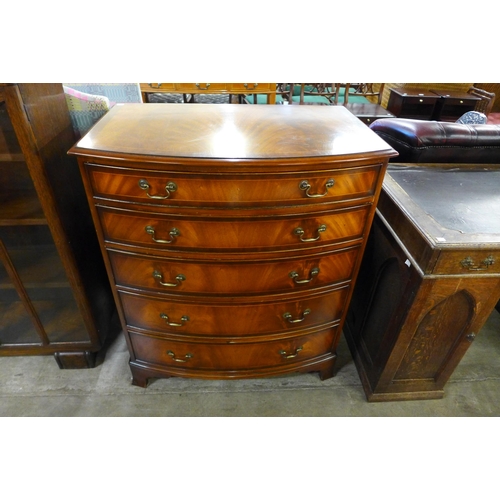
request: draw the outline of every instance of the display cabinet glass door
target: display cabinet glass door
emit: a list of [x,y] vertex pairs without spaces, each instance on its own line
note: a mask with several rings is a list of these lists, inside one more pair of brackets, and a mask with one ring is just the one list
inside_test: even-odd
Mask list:
[[0,103],[0,348],[29,344],[42,345],[64,342],[87,341],[86,330],[43,211],[34,185],[8,115],[4,101]]

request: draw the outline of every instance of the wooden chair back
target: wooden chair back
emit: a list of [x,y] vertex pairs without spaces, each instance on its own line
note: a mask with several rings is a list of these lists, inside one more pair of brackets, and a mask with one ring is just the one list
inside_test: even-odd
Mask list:
[[468,89],[467,93],[480,98],[481,100],[477,102],[475,109],[477,111],[483,113],[487,116],[490,113],[495,101],[495,93],[489,92],[485,90],[477,88],[473,86]]
[[364,97],[370,102],[376,102],[376,104],[380,105],[382,101],[382,97],[385,84],[383,83],[379,84],[373,83],[346,83],[345,86],[344,100],[344,104],[348,104],[349,97],[357,96]]

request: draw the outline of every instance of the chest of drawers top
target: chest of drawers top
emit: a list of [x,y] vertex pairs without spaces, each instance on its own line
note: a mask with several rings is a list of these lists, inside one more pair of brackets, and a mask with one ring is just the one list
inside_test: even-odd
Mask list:
[[230,163],[234,160],[255,162],[261,160],[311,159],[344,158],[366,156],[372,158],[394,156],[396,152],[352,114],[341,106],[253,106],[221,104],[146,104],[117,104],[70,150],[70,154],[116,159],[163,161],[171,161],[174,157],[189,160],[203,159]]

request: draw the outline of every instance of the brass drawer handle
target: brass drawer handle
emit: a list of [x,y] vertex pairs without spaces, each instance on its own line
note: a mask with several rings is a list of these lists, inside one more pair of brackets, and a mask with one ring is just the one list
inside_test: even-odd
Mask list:
[[476,336],[477,335],[473,332],[472,332],[467,335],[466,334],[466,339],[471,343],[475,340]]
[[139,187],[144,190],[145,190],[148,197],[152,199],[167,199],[170,197],[171,193],[177,190],[177,186],[175,183],[171,181],[166,184],[165,189],[165,191],[168,193],[164,196],[156,195],[151,195],[148,191],[151,187],[149,183],[144,179],[140,179],[138,183]]
[[334,179],[328,179],[326,183],[325,184],[326,191],[322,194],[310,194],[309,191],[311,188],[311,186],[307,180],[300,181],[299,188],[300,189],[306,192],[306,196],[310,198],[317,198],[326,196],[328,193],[328,189],[334,186],[335,182]]
[[[244,87],[248,90],[253,90],[257,88],[258,84],[259,83],[247,84],[249,83],[244,83]],[[249,85],[254,85],[250,88],[249,89]]]
[[175,277],[176,282],[175,283],[167,282],[163,282],[163,276],[159,271],[155,270],[154,270],[153,274],[153,278],[161,285],[165,287],[176,287],[182,284],[182,282],[186,279],[184,275],[180,274]]
[[185,322],[189,321],[189,317],[185,315],[181,317],[181,322],[183,323],[176,323],[170,322],[168,315],[167,315],[164,313],[160,313],[160,318],[165,320],[168,326],[175,327],[181,327],[185,325]]
[[155,238],[155,229],[151,226],[149,225],[145,227],[145,231],[150,235],[151,235],[153,241],[157,243],[165,244],[169,244],[174,242],[177,237],[180,236],[180,232],[177,228],[172,228],[169,232],[170,240],[166,240],[158,239]]
[[206,87],[201,87],[199,83],[195,83],[196,87],[201,90],[208,90],[208,88],[209,88],[211,84],[209,83],[206,84]]
[[279,353],[281,355],[286,359],[289,359],[294,358],[298,356],[299,352],[303,350],[303,346],[299,346],[295,351],[295,353],[291,354],[287,354],[285,350],[280,350]]
[[149,86],[154,89],[160,89],[160,88],[162,84],[163,83],[157,83],[157,85],[156,86],[151,83],[148,83]]
[[[487,258],[480,262],[480,265],[475,265],[473,260],[470,256],[460,262],[461,266],[465,268],[470,271],[481,271],[488,270],[489,266],[495,264],[495,260],[494,260],[493,256],[488,256]],[[480,267],[481,264],[484,267]]]
[[304,321],[306,316],[311,313],[311,309],[305,309],[303,312],[301,317],[296,319],[292,319],[292,317],[291,313],[287,312],[283,314],[283,318],[287,320],[290,323],[299,323]]
[[299,274],[295,271],[293,271],[289,273],[289,277],[297,284],[306,284],[311,282],[319,273],[319,268],[312,268],[309,275],[309,279],[301,279],[303,280],[298,279]]
[[317,229],[318,236],[315,238],[304,238],[305,231],[300,227],[295,228],[294,230],[294,234],[298,235],[300,237],[300,241],[305,242],[312,242],[316,241],[320,239],[320,233],[326,231],[326,225],[322,224]]
[[176,356],[174,352],[170,350],[168,350],[167,353],[167,355],[171,356],[175,362],[184,363],[188,361],[189,359],[193,358],[193,354],[189,353],[188,353],[183,357],[187,359],[184,359],[176,358]]

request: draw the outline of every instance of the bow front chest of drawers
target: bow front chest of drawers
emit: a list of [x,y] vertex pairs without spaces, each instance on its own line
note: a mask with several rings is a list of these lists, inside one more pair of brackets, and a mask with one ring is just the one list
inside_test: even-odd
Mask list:
[[114,106],[69,153],[77,156],[128,345],[133,384],[145,387],[149,378],[176,376],[207,378],[244,378],[268,376],[296,371],[318,371],[322,380],[333,375],[335,352],[388,161],[396,152],[344,108],[191,104],[131,104]]

